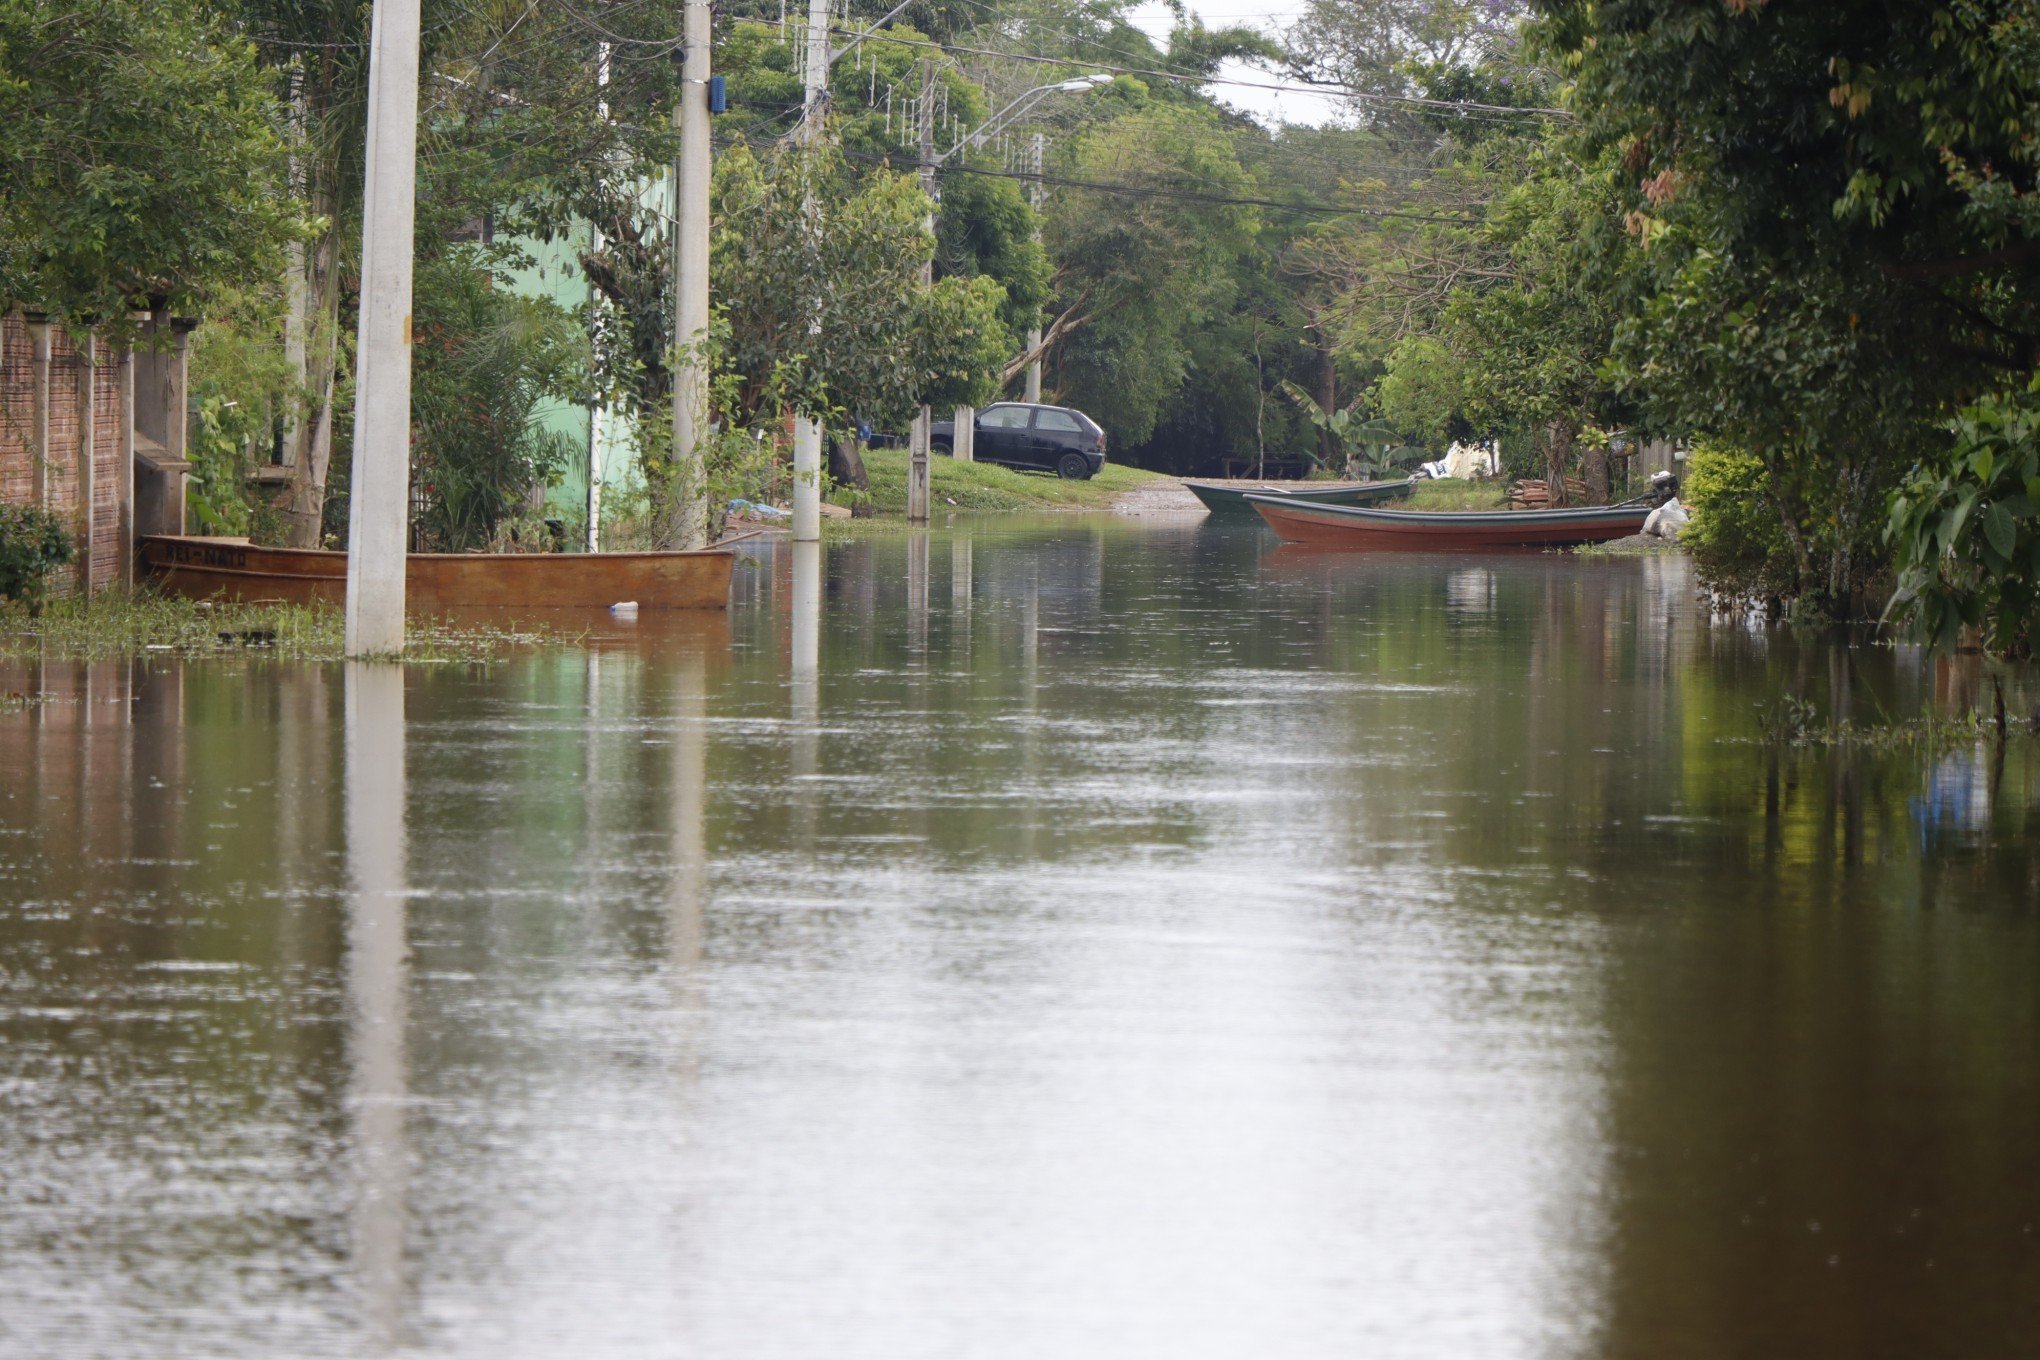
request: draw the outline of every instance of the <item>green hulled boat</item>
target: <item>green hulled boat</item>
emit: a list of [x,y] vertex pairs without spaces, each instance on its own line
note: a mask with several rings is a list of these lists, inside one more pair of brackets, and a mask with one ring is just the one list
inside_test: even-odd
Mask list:
[[1215,518],[1256,519],[1256,512],[1246,496],[1278,496],[1304,504],[1354,506],[1377,504],[1409,495],[1414,484],[1412,478],[1337,485],[1301,483],[1229,483],[1217,484],[1188,481],[1184,484]]

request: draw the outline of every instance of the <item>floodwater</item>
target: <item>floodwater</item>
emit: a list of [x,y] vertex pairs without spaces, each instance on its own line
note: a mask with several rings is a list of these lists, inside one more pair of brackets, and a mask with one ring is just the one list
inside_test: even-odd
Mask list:
[[1302,555],[1249,529],[1068,517],[831,543],[825,557],[754,548],[728,619],[642,619],[580,646],[486,667],[351,667],[244,660],[14,666],[0,684],[42,699],[0,714],[0,1353],[9,1356],[939,1358],[2007,1357],[2040,1354],[2040,766],[2032,743],[1784,749],[1757,739],[1787,698],[1860,718],[1964,709],[1990,687],[1977,668],[1705,619],[1682,560]]

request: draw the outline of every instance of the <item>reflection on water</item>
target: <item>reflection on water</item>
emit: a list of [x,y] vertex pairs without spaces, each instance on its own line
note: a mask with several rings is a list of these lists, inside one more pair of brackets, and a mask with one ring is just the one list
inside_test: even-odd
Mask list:
[[1860,718],[1970,707],[1991,688],[1979,665],[1704,621],[1682,561],[1358,557],[1281,551],[1254,533],[1073,519],[752,549],[729,620],[606,625],[589,644],[486,668],[50,662],[0,673],[38,701],[0,723],[0,1355],[796,1356],[1807,1356],[2020,1354],[2040,1332],[2040,852],[2040,776],[2031,745],[1780,749],[1756,741],[1759,714],[1789,699]]
[[349,662],[344,669],[346,846],[349,886],[346,974],[351,1031],[353,1134],[360,1179],[353,1202],[354,1266],[365,1330],[375,1352],[395,1351],[402,1337],[406,1187],[409,1173],[404,1111],[407,1096],[408,957],[404,673],[398,666]]

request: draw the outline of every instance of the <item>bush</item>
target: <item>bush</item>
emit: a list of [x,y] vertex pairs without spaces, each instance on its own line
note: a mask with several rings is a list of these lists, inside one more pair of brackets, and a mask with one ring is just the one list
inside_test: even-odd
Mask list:
[[39,607],[48,572],[73,560],[75,547],[60,519],[40,507],[0,505],[0,599],[25,601],[33,610]]
[[1688,458],[1680,495],[1692,518],[1682,538],[1704,581],[1716,594],[1744,602],[1776,603],[1792,591],[1796,577],[1795,559],[1777,510],[1769,494],[1770,476],[1758,457],[1709,441],[1698,441]]
[[1898,578],[1888,614],[1909,625],[1919,638],[1946,651],[1958,648],[1964,627],[1976,629],[1993,652],[2013,656],[2031,655],[2036,616],[2040,616],[2040,429],[2040,378],[2024,392],[1994,394],[1961,411],[1952,425],[1953,443],[1916,466],[1892,496],[1887,536],[1897,555]]

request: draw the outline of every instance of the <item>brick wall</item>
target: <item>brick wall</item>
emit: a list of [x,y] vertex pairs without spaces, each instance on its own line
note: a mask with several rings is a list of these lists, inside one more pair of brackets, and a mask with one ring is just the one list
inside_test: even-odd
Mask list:
[[27,329],[16,316],[0,316],[0,504],[27,504],[33,499],[30,461],[28,455],[32,406],[32,353]]
[[[49,436],[43,505],[66,521],[83,546],[89,533],[92,589],[100,589],[118,580],[120,495],[125,484],[120,456],[123,421],[116,354],[99,345],[98,361],[88,372],[82,364],[79,346],[58,326],[50,330]],[[34,504],[34,363],[29,328],[19,314],[0,317],[0,503]],[[80,433],[85,416],[80,395],[91,392],[93,487],[90,507],[81,499]],[[56,594],[83,587],[81,566],[51,581]]]

